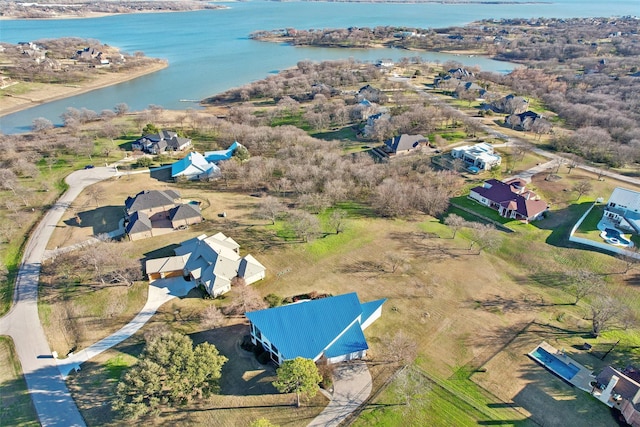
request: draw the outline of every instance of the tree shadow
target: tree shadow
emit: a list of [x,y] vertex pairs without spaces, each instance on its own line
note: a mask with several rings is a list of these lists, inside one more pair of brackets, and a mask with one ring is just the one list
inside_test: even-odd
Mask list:
[[241,348],[240,343],[245,335],[249,334],[249,324],[236,324],[192,334],[191,337],[196,345],[201,342],[208,342],[216,346],[220,353],[227,357],[228,361],[223,365],[220,383],[220,394],[242,396],[272,394],[279,393],[271,383],[275,378],[275,368],[273,364],[262,365],[257,360],[254,354]]
[[530,224],[542,230],[550,230],[551,234],[547,238],[545,242],[553,246],[567,248],[582,248],[583,246],[569,241],[570,232],[573,227],[580,218],[588,209],[592,204],[591,202],[573,203],[563,209],[547,212],[544,219],[535,221]]

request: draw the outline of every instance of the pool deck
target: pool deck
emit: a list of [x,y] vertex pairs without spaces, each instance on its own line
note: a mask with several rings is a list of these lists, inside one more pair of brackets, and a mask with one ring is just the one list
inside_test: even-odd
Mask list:
[[[590,393],[593,388],[590,383],[596,378],[591,371],[582,365],[566,355],[566,353],[557,349],[549,344],[545,341],[543,341],[529,353],[530,357],[536,360],[539,360],[532,354],[539,348],[541,348],[554,356],[559,360],[566,364],[570,363],[579,369],[577,373],[569,380],[565,379],[568,382],[574,386],[586,392]],[[553,372],[551,368],[544,365],[549,370]]]

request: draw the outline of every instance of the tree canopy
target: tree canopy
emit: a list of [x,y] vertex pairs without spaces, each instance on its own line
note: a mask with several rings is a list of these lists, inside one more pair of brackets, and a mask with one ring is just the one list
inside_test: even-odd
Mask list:
[[300,406],[300,395],[309,398],[315,396],[319,388],[318,384],[322,381],[322,377],[319,372],[317,367],[313,360],[297,357],[297,358],[283,362],[281,366],[277,369],[277,380],[272,383],[281,393],[296,393],[297,402],[297,406]]
[[177,332],[154,337],[148,342],[140,356],[138,363],[125,373],[116,388],[116,397],[113,403],[113,409],[119,412],[126,418],[135,418],[158,410],[160,404],[183,404],[194,398],[205,397],[216,391],[221,374],[222,365],[229,359],[219,353],[215,346],[208,343],[202,343],[194,347],[190,338]]

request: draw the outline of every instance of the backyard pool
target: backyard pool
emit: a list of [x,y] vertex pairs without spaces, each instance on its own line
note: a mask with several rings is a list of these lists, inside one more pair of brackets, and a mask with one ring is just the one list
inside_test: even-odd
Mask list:
[[580,369],[580,368],[571,363],[566,363],[561,360],[541,347],[538,347],[528,355],[537,361],[549,370],[568,381],[572,379]]
[[631,242],[622,236],[622,235],[618,230],[610,228],[605,228],[601,235],[601,236],[607,243],[615,245],[626,246],[631,246]]

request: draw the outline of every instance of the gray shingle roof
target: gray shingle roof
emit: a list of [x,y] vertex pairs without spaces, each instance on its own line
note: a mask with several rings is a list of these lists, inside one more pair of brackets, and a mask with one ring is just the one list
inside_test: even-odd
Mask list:
[[141,212],[135,212],[130,218],[125,230],[126,234],[133,234],[143,232],[152,231],[152,225],[150,220],[147,215]]
[[197,218],[201,217],[201,214],[199,206],[191,204],[181,204],[169,210],[170,220],[180,220],[192,218]]
[[158,207],[167,206],[175,203],[176,198],[163,191],[157,190],[144,190],[136,195],[135,197],[128,197],[125,203],[126,210],[130,215],[134,212],[141,210],[149,209]]

